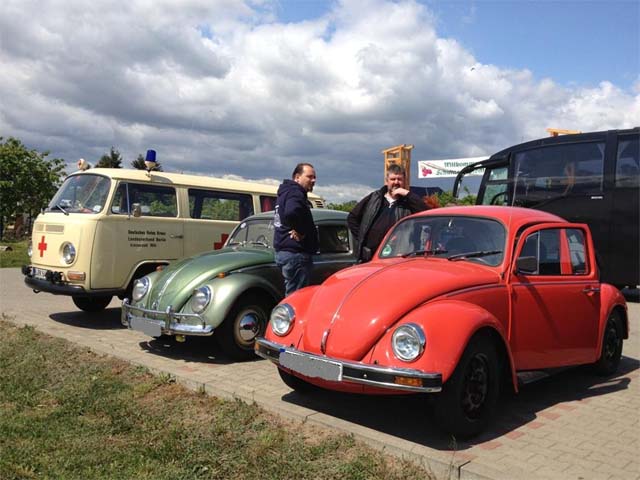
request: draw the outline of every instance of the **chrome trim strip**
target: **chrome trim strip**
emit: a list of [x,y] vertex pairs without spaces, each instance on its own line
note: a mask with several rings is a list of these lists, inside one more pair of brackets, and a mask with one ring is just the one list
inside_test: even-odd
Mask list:
[[260,351],[261,347],[274,353],[279,353],[285,351],[290,351],[307,357],[333,361],[341,364],[343,368],[343,381],[390,389],[403,391],[424,392],[432,393],[441,391],[443,385],[417,387],[369,379],[350,376],[346,370],[350,369],[363,373],[365,378],[367,373],[392,377],[399,376],[428,380],[436,382],[441,379],[441,373],[426,373],[415,369],[382,367],[337,359],[333,357],[327,357],[313,354],[301,351],[292,347],[287,347],[270,341],[263,338],[256,338],[256,344],[255,353],[259,356],[279,365],[279,361],[275,356],[271,356],[267,353]]

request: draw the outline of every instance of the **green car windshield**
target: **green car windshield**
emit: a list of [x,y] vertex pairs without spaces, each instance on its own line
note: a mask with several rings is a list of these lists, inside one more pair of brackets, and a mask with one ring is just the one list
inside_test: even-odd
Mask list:
[[230,247],[235,246],[246,246],[272,248],[273,243],[274,227],[272,218],[262,218],[260,219],[250,220],[241,222],[231,234],[227,241],[226,246]]
[[397,224],[386,240],[379,253],[379,258],[422,256],[433,256],[446,258],[452,261],[465,260],[496,266],[503,262],[506,234],[504,226],[498,221],[486,218],[466,216],[427,216],[408,219]]

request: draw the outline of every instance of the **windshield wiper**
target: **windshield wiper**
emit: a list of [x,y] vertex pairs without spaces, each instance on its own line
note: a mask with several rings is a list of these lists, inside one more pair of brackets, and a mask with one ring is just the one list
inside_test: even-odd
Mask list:
[[257,245],[262,246],[268,248],[269,248],[269,244],[263,241],[254,241],[256,240],[248,242],[252,245]]
[[245,245],[245,241],[231,241],[227,243],[227,246],[233,246],[238,245],[243,246]]
[[60,204],[56,204],[55,206],[54,204],[54,208],[58,208],[60,210],[66,215],[68,216],[69,214]]
[[502,253],[502,250],[492,250],[488,251],[476,251],[464,253],[457,254],[447,257],[448,260],[452,261],[469,258],[474,258],[492,255]]
[[436,248],[437,249],[425,250],[418,250],[405,254],[402,255],[402,258],[406,258],[421,255],[425,256],[446,253],[448,253],[448,251],[444,249]]

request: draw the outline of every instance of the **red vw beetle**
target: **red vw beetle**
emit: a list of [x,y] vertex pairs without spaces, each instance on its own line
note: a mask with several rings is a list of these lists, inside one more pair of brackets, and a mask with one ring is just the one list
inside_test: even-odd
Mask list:
[[600,282],[591,235],[586,224],[572,224],[550,213],[514,207],[473,206],[434,209],[402,219],[386,236],[372,261],[337,272],[322,284],[296,291],[273,309],[265,337],[257,340],[255,353],[274,362],[285,384],[301,392],[313,385],[332,390],[370,394],[433,392],[435,419],[444,430],[462,438],[476,435],[487,425],[496,406],[501,386],[510,384],[517,392],[519,372],[593,363],[596,373],[608,375],[617,369],[621,356],[623,339],[629,338],[626,301],[615,287]]

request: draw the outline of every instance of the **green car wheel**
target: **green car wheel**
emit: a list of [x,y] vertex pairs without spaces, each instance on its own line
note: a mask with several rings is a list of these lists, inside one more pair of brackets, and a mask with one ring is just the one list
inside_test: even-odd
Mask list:
[[258,336],[263,336],[268,322],[270,312],[275,303],[261,296],[241,296],[216,332],[216,339],[219,346],[227,356],[235,360],[246,360],[255,358],[254,350],[255,340]]

